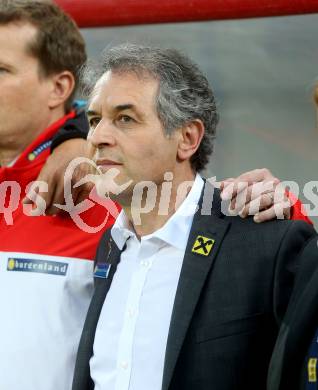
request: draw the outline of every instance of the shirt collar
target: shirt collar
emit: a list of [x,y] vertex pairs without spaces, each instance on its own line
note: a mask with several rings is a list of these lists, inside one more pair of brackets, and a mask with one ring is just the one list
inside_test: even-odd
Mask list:
[[121,210],[112,228],[111,229],[111,233],[112,237],[116,244],[119,249],[122,250],[128,238],[129,238],[136,235],[134,231],[134,229],[132,225],[128,219],[124,211],[125,210]]
[[[201,176],[197,174],[193,183],[192,187],[184,201],[181,204],[176,211],[160,229],[148,235],[143,236],[141,240],[148,240],[152,238],[157,238],[164,242],[181,250],[185,250],[192,223],[193,217],[196,211],[203,187],[204,182]],[[134,229],[123,210],[122,210],[114,224],[111,231],[112,237],[120,250],[122,249],[128,238],[135,235]]]

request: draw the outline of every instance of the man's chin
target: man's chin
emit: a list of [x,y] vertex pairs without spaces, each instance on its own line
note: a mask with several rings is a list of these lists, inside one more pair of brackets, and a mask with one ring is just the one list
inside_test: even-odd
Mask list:
[[96,191],[98,195],[100,198],[109,199],[109,198],[116,201],[119,201],[122,197],[126,198],[128,194],[129,190],[127,186],[119,185],[113,181],[111,183],[100,180],[98,180],[96,184]]

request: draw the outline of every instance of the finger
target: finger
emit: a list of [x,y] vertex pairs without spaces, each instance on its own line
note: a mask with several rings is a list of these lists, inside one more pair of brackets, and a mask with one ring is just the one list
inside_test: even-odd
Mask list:
[[274,195],[271,193],[266,193],[246,204],[246,205],[239,214],[243,219],[249,215],[255,215],[259,213],[263,210],[270,208],[273,205],[274,201]]
[[276,215],[275,212],[274,207],[272,207],[259,213],[255,215],[254,216],[254,222],[259,223],[260,223],[271,220],[276,219]]
[[232,200],[231,204],[233,209],[235,204],[235,209],[243,209],[247,204],[256,200],[260,202],[260,206],[262,206],[262,197],[265,196],[263,200],[267,205],[269,199],[267,194],[271,194],[270,196],[274,201],[274,196],[276,201],[277,202],[282,201],[285,195],[285,191],[283,187],[278,188],[278,184],[272,180],[267,182],[261,182],[249,185],[247,189],[238,193],[236,197]]
[[84,186],[79,186],[81,187],[73,187],[71,195],[72,196],[73,202],[75,206],[88,197],[86,196],[85,198],[85,191],[83,187]]
[[290,212],[291,204],[289,200],[290,199],[288,199],[279,203],[275,202],[275,203],[273,206],[275,213],[277,219],[285,219],[290,217]]
[[[58,198],[60,200],[60,196],[57,195],[58,191],[57,185],[56,187],[55,185],[52,191],[49,191],[49,195],[50,201],[48,202],[46,202],[46,206],[45,215],[49,215],[51,216],[57,214],[59,211],[59,209],[54,206],[53,205],[54,200]],[[60,203],[62,202],[58,202]]]
[[[45,204],[44,211],[45,211],[47,207],[52,201],[52,192],[49,191],[52,187],[54,190],[54,186],[51,181],[54,180],[54,176],[49,176],[46,171],[46,167],[43,167],[39,174],[37,178],[30,187],[27,187],[25,199],[24,197],[23,202],[25,204],[33,204],[37,205],[39,203],[37,198],[40,197],[41,199],[41,205]],[[45,190],[43,190],[42,184],[45,184],[46,186]]]
[[79,190],[76,199],[74,197],[74,204],[76,205],[88,198],[90,194],[94,187],[94,184],[92,184],[86,183],[85,186],[83,186],[79,187]]
[[[75,206],[76,205],[87,199],[91,191],[94,186],[94,182],[88,181],[88,175],[89,177],[92,173],[92,172],[96,174],[93,170],[91,166],[86,167],[84,164],[79,166],[77,170],[75,171],[74,176],[72,182],[72,195]],[[83,181],[83,183],[80,182]]]
[[[50,192],[50,191],[48,192],[39,192],[38,195],[40,197],[44,200],[45,207],[46,207],[44,211],[46,215],[46,211],[50,205],[53,200],[54,192],[56,191]],[[49,187],[50,189],[50,186]]]
[[234,181],[229,183],[225,189],[223,191],[221,195],[222,200],[230,200],[235,199],[240,192],[245,191],[248,186],[248,184],[249,183],[241,181],[237,183],[235,179]]
[[220,186],[221,192],[233,181],[234,181],[234,178],[229,178],[225,179],[220,182]]
[[[22,202],[24,207],[28,215],[33,215],[35,216],[44,215],[46,207],[46,202],[41,195],[46,193],[48,184],[42,181],[36,181],[30,183],[26,188],[26,195]],[[44,185],[44,190],[42,189]]]
[[249,185],[254,183],[268,181],[272,180],[273,182],[278,184],[279,183],[279,179],[275,178],[269,170],[265,168],[262,169],[258,169],[251,171],[245,173],[239,176],[230,183],[233,187],[229,186],[224,190],[222,196],[223,194],[222,199],[226,199],[229,200],[237,195],[238,191],[236,190],[240,188],[240,183],[243,182],[247,182]]
[[[248,215],[255,215],[260,211],[271,207],[274,203],[278,203],[285,200],[285,196],[284,192],[280,193],[276,187],[275,190],[267,190],[272,187],[272,183],[270,183],[270,186],[265,186],[262,188],[256,188],[260,183],[256,183],[254,188],[250,191],[251,190],[250,186],[247,196],[247,201],[250,201],[246,205],[248,209]],[[240,204],[239,206],[245,209],[244,205]],[[243,212],[246,214],[246,211]]]
[[86,191],[82,189],[79,189],[75,197],[75,193],[74,195],[74,200],[73,198],[74,205],[78,205],[79,204],[86,199],[87,199],[88,195]]
[[259,182],[277,179],[278,180],[267,168],[260,168],[262,169],[257,169],[244,173],[236,178],[235,181],[239,182],[240,181],[245,181],[249,183],[250,184],[254,183]]
[[254,221],[258,223],[259,223],[275,219],[289,219],[290,217],[290,207],[286,206],[286,202],[281,202],[283,203],[276,204],[269,208],[269,209],[262,211],[254,216]]
[[28,194],[26,194],[26,195],[22,200],[22,204],[31,205],[34,203],[28,196]]
[[65,193],[65,184],[66,184],[70,185],[71,191],[72,192],[68,195],[72,197],[73,202],[74,206],[80,202],[77,201],[78,195],[81,191],[81,187],[74,187],[74,185],[73,180],[65,175],[64,174],[64,178],[63,182],[59,181],[55,181],[59,184],[56,185],[54,193],[52,193],[52,203],[47,207],[46,214],[49,215],[54,215],[62,213],[64,211],[57,207],[57,205],[64,205],[66,204]]
[[31,193],[31,190],[27,192],[25,196],[22,200],[22,203],[28,205],[32,205],[36,203],[36,199],[39,189],[35,187]]
[[24,203],[23,206],[23,210],[26,215],[31,216],[41,216],[45,215],[46,205],[46,203],[40,200],[42,200],[41,196],[35,195],[32,197],[32,201],[29,203]]
[[[255,198],[259,197],[263,193],[268,192],[273,190],[277,184],[272,181],[265,181],[254,183],[250,183],[246,181],[242,181],[238,182],[235,180],[228,185],[224,192],[226,197],[233,200],[233,204],[237,201],[237,208],[242,207],[248,202]],[[230,194],[228,197],[226,193]]]
[[244,207],[246,203],[248,187],[248,183],[246,182],[240,182],[237,187],[233,188],[233,195],[230,204],[230,208],[233,210],[240,210]]
[[234,186],[232,199],[236,201],[238,208],[245,206],[244,205],[252,200],[259,198],[264,193],[272,192],[276,189],[279,184],[276,180],[271,180],[267,181],[263,181],[250,184],[250,183],[246,182],[232,183],[233,187]]

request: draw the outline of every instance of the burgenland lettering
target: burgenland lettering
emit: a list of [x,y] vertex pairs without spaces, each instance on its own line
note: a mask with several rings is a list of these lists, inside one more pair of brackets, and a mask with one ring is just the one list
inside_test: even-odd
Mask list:
[[30,272],[64,276],[67,274],[68,264],[59,262],[42,260],[33,259],[17,258],[8,258],[7,269],[9,271]]

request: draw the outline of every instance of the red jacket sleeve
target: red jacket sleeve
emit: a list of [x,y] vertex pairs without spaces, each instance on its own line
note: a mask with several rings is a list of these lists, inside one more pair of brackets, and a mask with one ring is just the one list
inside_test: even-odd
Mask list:
[[313,225],[313,223],[307,215],[303,205],[300,200],[296,198],[293,194],[289,192],[288,195],[289,199],[291,200],[293,205],[291,208],[291,219],[294,220],[302,220],[312,225]]

